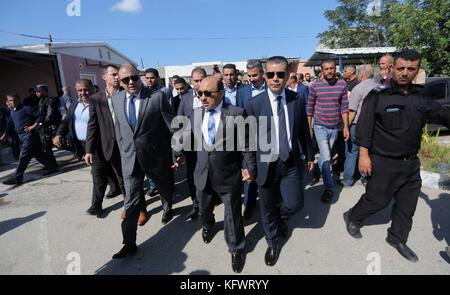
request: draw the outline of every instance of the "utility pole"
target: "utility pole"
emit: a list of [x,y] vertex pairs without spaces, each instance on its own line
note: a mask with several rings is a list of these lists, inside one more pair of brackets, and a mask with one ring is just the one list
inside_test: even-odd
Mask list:
[[143,58],[141,56],[141,64],[143,70],[144,68]]

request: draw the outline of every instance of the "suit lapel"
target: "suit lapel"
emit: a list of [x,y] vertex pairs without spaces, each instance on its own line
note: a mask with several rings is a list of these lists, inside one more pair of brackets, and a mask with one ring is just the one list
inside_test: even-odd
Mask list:
[[136,125],[136,127],[134,133],[138,130],[143,120],[144,115],[148,104],[151,98],[151,93],[148,91],[146,91],[146,88],[142,88],[140,96],[141,99],[139,111],[138,118]]
[[289,121],[290,133],[292,139],[293,137],[293,132],[295,113],[295,99],[293,99],[293,97],[287,93],[286,94],[286,100],[288,112]]
[[119,95],[112,97],[116,99],[115,104],[117,107],[118,112],[115,112],[116,117],[119,122],[122,122],[122,125],[126,125],[126,129],[131,133],[133,133],[133,132],[130,126],[125,113],[126,111],[125,105],[126,103],[126,91],[122,91],[124,92],[117,94]]

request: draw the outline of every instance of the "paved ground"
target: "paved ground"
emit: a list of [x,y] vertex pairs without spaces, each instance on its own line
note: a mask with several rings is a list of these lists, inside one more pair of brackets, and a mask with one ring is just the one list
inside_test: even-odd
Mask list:
[[[104,206],[107,212],[101,219],[83,214],[89,205],[92,187],[89,168],[80,163],[70,161],[70,157],[59,154],[58,161],[70,164],[62,169],[62,173],[48,178],[40,178],[41,166],[37,164],[29,168],[24,186],[12,188],[0,184],[0,274],[65,274],[79,271],[84,274],[232,274],[229,255],[223,237],[223,205],[216,207],[217,233],[212,242],[206,246],[202,241],[199,222],[185,222],[185,216],[190,208],[190,199],[182,197],[187,185],[178,176],[177,194],[174,219],[164,227],[161,223],[160,201],[157,197],[148,200],[148,208],[153,216],[145,226],[138,229],[139,253],[132,258],[120,261],[112,261],[110,256],[121,248],[120,218],[121,196],[105,201]],[[248,251],[246,264],[242,274],[363,274],[371,273],[392,274],[450,274],[450,260],[443,251],[450,241],[450,193],[424,188],[419,202],[409,243],[419,256],[419,262],[415,264],[408,262],[384,241],[389,222],[389,208],[372,217],[362,231],[364,239],[355,241],[346,232],[341,214],[356,203],[364,188],[360,183],[351,188],[344,188],[329,206],[318,201],[323,188],[320,183],[306,189],[305,208],[289,221],[290,236],[283,248],[278,263],[273,267],[267,267],[263,260],[266,244],[262,230],[256,217],[248,222],[245,227]],[[0,176],[0,180],[13,171],[14,166],[4,166]]]

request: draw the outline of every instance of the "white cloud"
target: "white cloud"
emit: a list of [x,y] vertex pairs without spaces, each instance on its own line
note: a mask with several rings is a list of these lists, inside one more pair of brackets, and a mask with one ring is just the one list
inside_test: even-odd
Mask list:
[[118,10],[124,12],[138,12],[142,10],[142,5],[140,1],[141,0],[121,0],[121,1],[117,3],[112,7],[111,6],[111,10]]

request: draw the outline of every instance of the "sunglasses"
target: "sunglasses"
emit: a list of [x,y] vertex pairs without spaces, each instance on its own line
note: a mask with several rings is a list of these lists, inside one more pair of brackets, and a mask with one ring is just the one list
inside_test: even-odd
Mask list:
[[199,97],[202,97],[204,95],[207,97],[211,97],[212,93],[216,93],[221,91],[219,90],[217,91],[198,91],[198,93],[197,93]]
[[139,76],[138,75],[134,75],[132,76],[126,77],[120,80],[125,84],[128,85],[130,82],[130,78],[133,82],[137,82],[139,80]]
[[278,78],[283,79],[285,78],[286,74],[285,72],[266,72],[266,77],[269,79],[273,79],[275,75],[276,74]]

